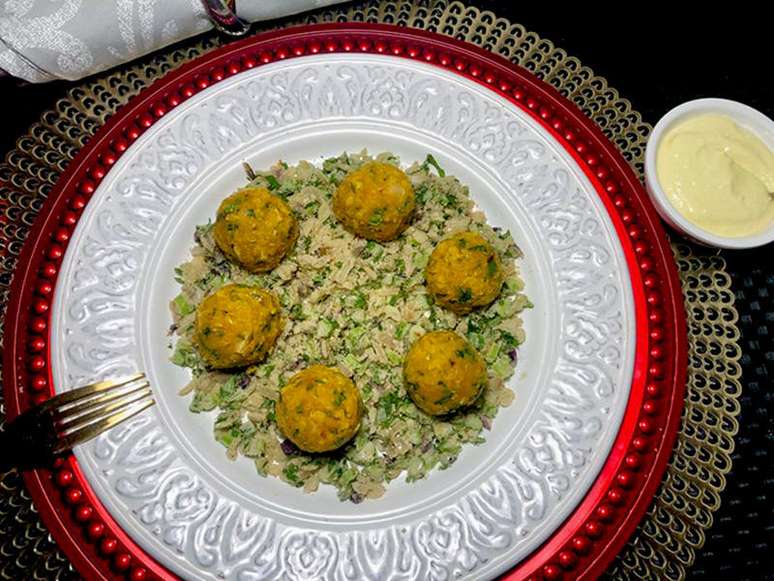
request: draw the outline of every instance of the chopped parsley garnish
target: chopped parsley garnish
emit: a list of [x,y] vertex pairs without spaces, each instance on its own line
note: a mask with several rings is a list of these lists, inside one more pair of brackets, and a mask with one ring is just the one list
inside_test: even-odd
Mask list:
[[384,215],[386,211],[386,208],[379,208],[374,210],[369,219],[369,224],[373,226],[377,226],[382,224],[384,220]]
[[283,471],[283,473],[288,481],[295,486],[299,487],[303,485],[303,483],[298,473],[298,465],[292,463],[287,465]]
[[363,254],[365,258],[369,257],[377,260],[381,257],[383,253],[383,249],[381,245],[375,241],[369,240],[366,245]]
[[497,270],[497,264],[494,256],[490,256],[487,262],[487,277],[490,278],[496,274]]
[[406,298],[407,294],[405,290],[400,290],[399,292],[390,297],[388,303],[390,306],[394,306],[400,301]]
[[312,281],[315,286],[319,286],[326,279],[330,272],[330,267],[325,267],[319,271],[313,276]]
[[417,187],[415,191],[415,199],[417,204],[422,205],[426,202],[428,195],[428,189],[426,185],[422,185]]
[[292,305],[289,311],[289,315],[292,320],[302,320],[305,318],[303,312],[303,308],[301,304],[297,303]]
[[471,289],[467,288],[461,288],[458,292],[457,302],[462,303],[466,303],[472,301],[472,293]]
[[379,399],[378,406],[384,413],[386,421],[389,421],[395,413],[400,405],[404,401],[397,391],[391,391],[384,395]]
[[[276,402],[272,399],[266,399],[261,403],[261,407],[266,409],[266,419],[272,422],[277,421],[277,417],[275,414],[275,408]],[[264,376],[268,377],[271,371]]]
[[459,205],[459,201],[457,197],[453,194],[446,194],[439,200],[442,206],[446,208],[457,208]]
[[353,304],[354,308],[363,309],[367,308],[367,301],[366,297],[362,292],[358,292],[355,297]]
[[504,342],[507,349],[512,349],[518,347],[519,343],[517,339],[509,332],[505,331],[501,331],[500,339]]

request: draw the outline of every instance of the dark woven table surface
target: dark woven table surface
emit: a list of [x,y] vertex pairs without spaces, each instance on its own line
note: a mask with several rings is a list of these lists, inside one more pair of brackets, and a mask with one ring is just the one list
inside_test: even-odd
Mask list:
[[[610,14],[591,13],[588,5],[560,15],[542,5],[533,8],[509,1],[471,1],[467,2],[524,25],[574,55],[617,88],[651,124],[673,106],[690,99],[713,96],[742,100],[774,118],[774,82],[770,74],[772,49],[768,19],[741,11],[708,16],[699,21],[657,10],[653,14],[625,13],[620,9],[594,8]],[[774,463],[774,389],[774,247],[770,246],[752,251],[722,253],[732,277],[740,319],[743,377],[742,407],[732,469],[714,523],[690,573],[691,579],[774,580]],[[23,132],[68,89],[65,83],[54,83],[42,86],[20,86],[9,79],[0,79],[0,98],[6,113],[0,120],[0,155],[4,156]]]
[[733,468],[728,477],[728,487],[723,494],[723,505],[715,516],[715,523],[709,533],[707,542],[692,573],[695,578],[716,578],[721,574],[730,579],[774,579],[774,523],[772,503],[774,496],[774,394],[772,387],[774,368],[774,249],[769,248],[728,259],[728,270],[732,277],[740,319],[743,377],[742,411],[739,417],[740,428],[733,457]]

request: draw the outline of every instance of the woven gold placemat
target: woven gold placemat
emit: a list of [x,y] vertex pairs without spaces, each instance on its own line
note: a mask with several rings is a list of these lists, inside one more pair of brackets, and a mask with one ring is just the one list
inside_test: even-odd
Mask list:
[[[704,539],[704,531],[711,525],[730,466],[739,409],[740,376],[737,314],[724,261],[717,253],[684,243],[672,243],[683,287],[689,332],[689,377],[681,430],[665,478],[649,512],[626,547],[608,571],[608,577],[619,579],[683,579]],[[175,67],[220,45],[224,40],[212,33],[132,65],[102,75],[73,88],[21,138],[0,169],[0,238],[7,246],[0,250],[0,305],[4,314],[11,275],[23,242],[46,196],[71,159],[113,112],[156,79]],[[433,0],[418,3],[392,0],[349,5],[275,23],[274,27],[305,23],[344,21],[385,22],[431,30],[471,42],[522,65],[555,87],[594,120],[641,176],[646,138],[652,129],[619,93],[575,58],[519,25],[455,1]],[[17,474],[9,472],[0,480],[0,579],[69,579],[79,577],[43,527]]]

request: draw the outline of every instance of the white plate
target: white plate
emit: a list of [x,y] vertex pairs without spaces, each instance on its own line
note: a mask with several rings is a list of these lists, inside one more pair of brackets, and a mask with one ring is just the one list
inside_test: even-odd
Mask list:
[[[52,320],[52,366],[56,388],[143,369],[149,376],[158,406],[75,451],[81,468],[100,499],[128,534],[162,564],[187,579],[333,578],[337,579],[492,578],[533,552],[563,521],[589,489],[610,450],[628,398],[634,355],[634,309],[626,262],[611,221],[591,184],[567,152],[521,110],[480,85],[430,65],[380,55],[339,54],[310,56],[263,66],[228,79],[188,100],[151,127],[116,163],[91,199],[68,248],[60,274]],[[260,478],[249,459],[230,461],[212,435],[212,415],[190,413],[177,391],[188,381],[187,372],[168,362],[168,301],[178,293],[172,269],[187,257],[195,225],[212,217],[221,198],[244,183],[242,160],[262,169],[277,161],[313,160],[361,149],[396,152],[405,165],[432,153],[446,170],[466,184],[491,222],[509,229],[526,256],[520,261],[527,293],[536,306],[524,316],[527,336],[511,386],[516,402],[500,411],[484,445],[466,448],[453,466],[416,483],[392,482],[383,498],[357,505],[338,501],[331,487],[309,495],[274,478]]]

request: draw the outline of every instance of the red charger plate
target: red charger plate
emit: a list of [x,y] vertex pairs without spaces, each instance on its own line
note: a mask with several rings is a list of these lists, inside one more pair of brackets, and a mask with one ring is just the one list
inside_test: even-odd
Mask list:
[[[541,547],[504,577],[508,579],[596,578],[623,547],[647,509],[664,473],[679,427],[687,368],[687,335],[680,285],[672,253],[656,214],[634,172],[602,131],[567,99],[526,70],[480,48],[434,33],[385,25],[350,23],[304,26],[258,35],[220,48],[172,72],[135,97],[109,120],[76,156],[45,203],[22,251],[13,280],[5,324],[4,391],[9,420],[53,394],[50,370],[49,317],[59,268],[71,235],[91,195],[121,154],[161,116],[198,92],[244,70],[275,61],[326,52],[365,52],[421,60],[469,78],[508,99],[538,121],[574,158],[593,184],[616,227],[630,270],[635,305],[637,341],[633,379],[625,415],[610,454],[591,489],[569,517]],[[58,460],[52,470],[36,470],[24,474],[25,482],[47,528],[84,577],[98,579],[173,579],[173,575],[152,559],[123,532],[95,496],[72,456]]]

